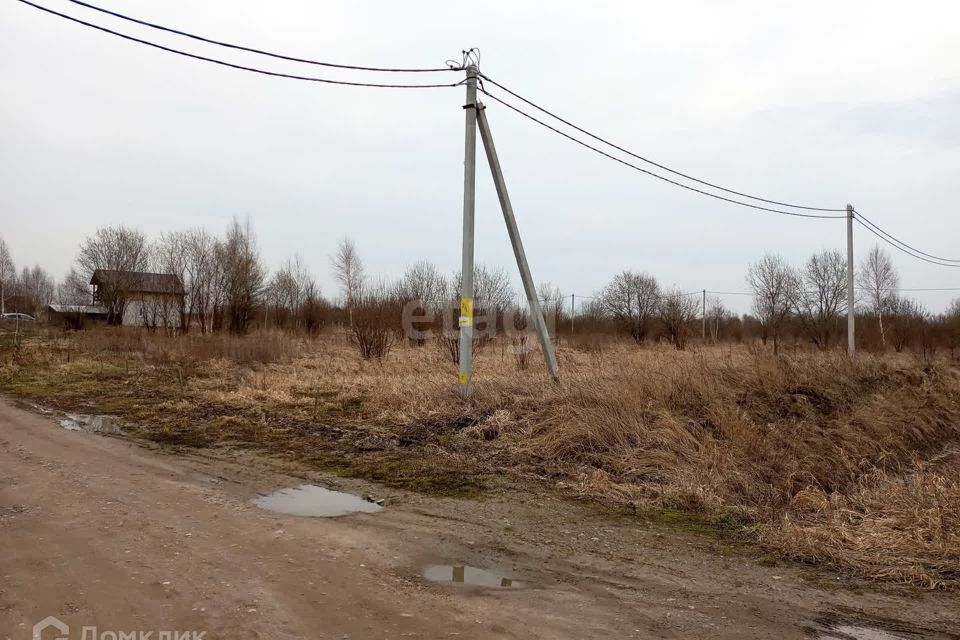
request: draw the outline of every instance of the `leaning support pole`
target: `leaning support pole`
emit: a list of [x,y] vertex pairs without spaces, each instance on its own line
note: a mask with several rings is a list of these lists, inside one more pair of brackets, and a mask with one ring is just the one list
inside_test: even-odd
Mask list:
[[559,380],[557,361],[553,346],[549,335],[526,257],[494,144],[483,106],[478,104],[477,113],[477,122],[511,242],[519,268],[531,315],[543,352],[547,368],[554,380]]
[[855,354],[855,309],[854,276],[853,237],[853,223],[854,209],[851,204],[847,204],[847,314],[848,354],[852,358]]
[[465,398],[472,394],[473,301],[474,295],[474,229],[475,207],[475,186],[477,97],[477,67],[471,64],[466,69],[466,76],[465,131],[464,190],[463,215],[463,232],[459,328],[459,362],[458,383],[461,396]]

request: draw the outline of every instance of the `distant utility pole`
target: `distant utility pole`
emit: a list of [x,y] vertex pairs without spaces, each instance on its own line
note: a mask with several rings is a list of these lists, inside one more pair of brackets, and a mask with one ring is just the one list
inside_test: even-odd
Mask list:
[[476,109],[476,118],[508,232],[515,255],[528,302],[534,326],[539,339],[548,371],[555,380],[559,380],[559,375],[556,357],[529,266],[526,257],[498,158],[483,106],[479,104]]
[[575,306],[575,294],[571,294],[571,310],[570,325],[570,329],[571,337],[574,333],[574,328]]
[[855,310],[854,277],[853,236],[853,222],[854,210],[853,205],[847,204],[846,208],[847,212],[847,309],[848,356],[853,357],[855,354]]
[[705,342],[706,336],[706,290],[704,289],[702,293],[703,297],[702,298],[702,338]]
[[466,78],[465,131],[464,188],[462,257],[459,326],[459,367],[458,378],[459,390],[462,397],[470,397],[472,389],[473,298],[474,294],[474,234],[475,200],[476,127],[477,117],[477,66],[471,63],[466,69]]

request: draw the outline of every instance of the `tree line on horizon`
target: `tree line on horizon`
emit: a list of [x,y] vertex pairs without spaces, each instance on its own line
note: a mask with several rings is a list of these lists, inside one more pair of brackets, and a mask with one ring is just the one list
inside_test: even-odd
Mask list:
[[[90,277],[97,269],[174,274],[184,286],[184,295],[175,312],[179,321],[160,323],[147,328],[206,333],[223,331],[242,334],[256,328],[276,328],[313,334],[330,325],[348,328],[365,357],[383,357],[400,332],[402,308],[414,302],[418,312],[436,316],[428,324],[450,331],[449,316],[456,313],[461,274],[445,274],[427,260],[413,262],[395,279],[370,277],[354,242],[345,237],[330,258],[330,268],[339,288],[338,296],[326,298],[301,257],[295,253],[271,273],[265,265],[251,225],[234,219],[221,237],[201,228],[163,233],[151,242],[141,231],[121,225],[99,228],[81,242],[73,266],[59,283],[39,265],[17,271],[6,242],[0,237],[0,305],[6,311],[19,311],[39,317],[49,303],[91,304]],[[760,341],[778,351],[786,340],[824,350],[844,342],[847,298],[845,255],[827,248],[810,256],[802,265],[792,266],[780,255],[768,253],[748,266],[745,280],[753,294],[750,314],[737,315],[728,310],[717,296],[708,297],[705,313],[699,291],[695,295],[664,287],[650,273],[625,270],[616,275],[571,317],[570,297],[548,282],[537,287],[541,305],[553,332],[562,336],[567,325],[581,333],[625,334],[638,344],[662,340],[681,350],[703,331],[708,341]],[[856,269],[858,342],[868,348],[902,350],[910,345],[927,351],[944,345],[953,355],[960,347],[960,298],[954,299],[943,313],[935,314],[899,292],[899,277],[890,255],[875,245]],[[499,323],[508,311],[523,325],[526,311],[504,268],[477,265],[475,273],[475,312]],[[120,280],[100,293],[109,324],[121,324],[128,297]],[[456,360],[456,349],[447,336],[447,344]]]

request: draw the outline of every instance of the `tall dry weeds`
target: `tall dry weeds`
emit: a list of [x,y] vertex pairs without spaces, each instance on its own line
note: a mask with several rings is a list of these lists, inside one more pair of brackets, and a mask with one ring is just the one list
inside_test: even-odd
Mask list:
[[[579,484],[584,492],[638,506],[682,509],[716,517],[734,509],[762,542],[799,558],[833,563],[869,576],[890,577],[936,586],[958,583],[958,477],[952,469],[925,463],[960,443],[960,377],[948,363],[926,365],[903,354],[849,358],[840,353],[797,352],[778,356],[758,347],[723,345],[680,352],[665,346],[638,347],[626,341],[580,339],[558,350],[563,381],[553,384],[535,352],[525,368],[518,368],[512,357],[485,357],[477,362],[475,396],[465,403],[456,393],[456,367],[447,352],[396,344],[389,358],[367,363],[343,336],[297,339],[277,335],[172,337],[109,331],[75,335],[64,341],[75,362],[136,356],[156,363],[190,361],[198,363],[181,384],[190,402],[269,412],[315,421],[325,406],[351,407],[336,414],[344,427],[369,432],[376,441],[405,439],[412,429],[458,434],[435,445],[447,456],[506,465]],[[214,437],[217,427],[208,425],[203,437]]]

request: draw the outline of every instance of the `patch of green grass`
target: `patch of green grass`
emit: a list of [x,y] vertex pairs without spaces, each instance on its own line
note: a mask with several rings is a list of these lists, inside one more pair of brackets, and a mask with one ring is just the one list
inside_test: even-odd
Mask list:
[[804,570],[799,573],[800,579],[804,582],[815,588],[826,591],[836,591],[842,588],[842,585],[835,580],[829,578],[818,572],[809,570]]
[[646,515],[656,522],[677,530],[704,535],[716,536],[718,529],[714,522],[702,514],[679,510],[667,509],[666,509]]
[[769,567],[776,567],[780,565],[780,558],[777,554],[771,553],[765,553],[757,558],[757,563],[762,566]]
[[734,508],[727,510],[713,520],[714,524],[721,529],[729,531],[741,531],[749,527],[754,524],[754,519],[752,515],[744,510]]
[[377,482],[386,486],[427,494],[466,498],[477,498],[485,491],[485,483],[480,473],[473,473],[459,465],[455,466],[434,456],[409,450],[378,451],[353,454],[331,450],[314,450],[301,459],[316,467],[340,476],[361,478]]

